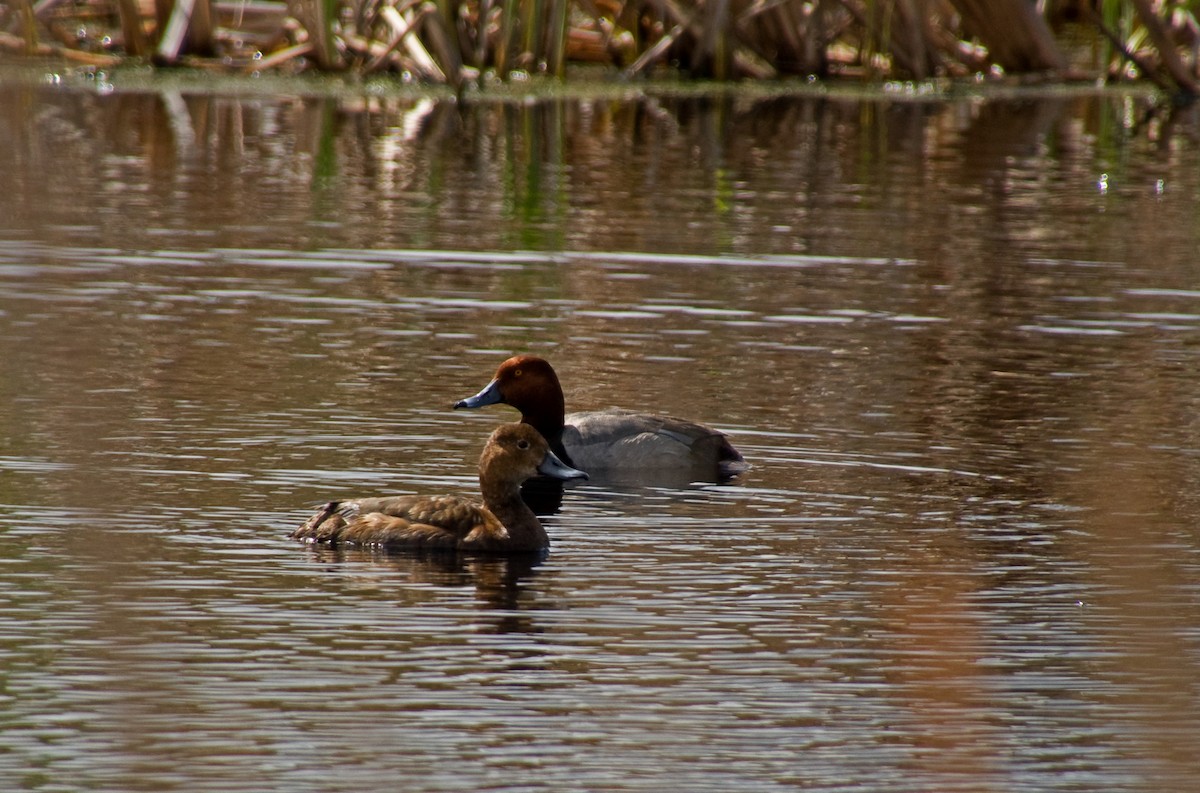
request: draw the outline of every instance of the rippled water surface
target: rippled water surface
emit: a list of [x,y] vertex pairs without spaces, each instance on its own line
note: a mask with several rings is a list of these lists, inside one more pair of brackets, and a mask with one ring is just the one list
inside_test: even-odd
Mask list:
[[[443,102],[417,98],[50,87],[0,81],[0,773],[6,790],[1177,791],[1196,784],[1200,702],[1200,124],[1194,114],[1113,97],[910,99],[675,97],[642,90],[621,98]],[[311,549],[287,538],[315,502],[358,493],[473,492],[481,442],[512,410],[451,411],[516,350],[548,356],[565,384],[569,408],[644,407],[707,421],[728,432],[753,468],[726,485],[630,475],[571,486],[547,525],[554,547],[541,563]]]

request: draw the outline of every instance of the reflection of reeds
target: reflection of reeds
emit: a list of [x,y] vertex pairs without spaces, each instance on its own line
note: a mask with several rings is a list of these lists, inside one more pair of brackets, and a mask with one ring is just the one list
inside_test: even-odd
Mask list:
[[[459,85],[490,73],[504,80],[520,72],[563,76],[569,64],[596,63],[633,77],[664,68],[699,77],[723,79],[832,74],[914,79],[987,73],[1040,73],[1059,77],[1124,76],[1123,63],[1132,62],[1144,76],[1192,93],[1197,86],[1197,58],[1182,57],[1200,47],[1200,28],[1186,8],[1176,7],[1164,18],[1150,1],[1080,0],[1056,4],[1056,17],[1048,18],[1027,0],[285,0],[79,0],[70,6],[51,0],[18,0],[0,9],[0,49],[30,54],[56,54],[105,64],[120,56],[153,56],[158,62],[224,66],[246,70],[277,69],[400,73],[413,79]],[[1061,41],[1080,41],[1079,30],[1089,34],[1091,62],[1082,69]]]

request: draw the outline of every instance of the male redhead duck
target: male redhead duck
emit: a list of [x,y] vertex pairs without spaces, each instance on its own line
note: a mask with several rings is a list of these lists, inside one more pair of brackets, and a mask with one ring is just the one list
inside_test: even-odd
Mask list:
[[344,544],[378,546],[390,549],[419,548],[451,549],[491,554],[543,553],[549,546],[549,537],[531,509],[521,500],[520,485],[540,473],[560,480],[587,478],[587,474],[568,466],[551,451],[542,436],[530,426],[515,423],[502,425],[489,437],[480,459],[479,474],[483,506],[458,496],[396,496],[328,502],[291,535],[294,539],[333,545]]
[[570,465],[587,471],[648,469],[689,471],[706,478],[728,479],[744,471],[747,466],[741,454],[730,443],[724,434],[708,426],[672,417],[614,409],[566,414],[563,392],[554,369],[545,359],[531,355],[518,355],[500,364],[493,380],[480,393],[456,403],[454,408],[475,408],[498,403],[508,404],[521,412],[522,423],[535,427],[549,442],[551,450]]

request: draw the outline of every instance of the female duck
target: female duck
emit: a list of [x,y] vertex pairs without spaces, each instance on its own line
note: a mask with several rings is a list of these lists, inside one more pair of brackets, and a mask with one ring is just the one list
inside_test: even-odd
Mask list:
[[742,456],[721,432],[704,425],[672,417],[612,409],[566,415],[563,392],[555,371],[548,362],[538,356],[522,355],[508,359],[500,365],[493,380],[480,393],[456,403],[454,408],[475,408],[498,403],[508,404],[521,412],[522,422],[536,428],[549,442],[551,450],[570,465],[589,471],[624,469],[684,470],[707,478],[726,479],[741,473],[747,467]]
[[379,546],[391,549],[410,548],[438,548],[494,554],[538,553],[549,547],[549,537],[533,512],[521,501],[520,484],[539,473],[562,480],[588,477],[585,473],[565,465],[549,448],[545,440],[533,428],[520,424],[506,424],[498,428],[490,437],[480,458],[479,469],[483,506],[457,496],[424,497],[418,496],[382,497],[329,502],[292,534],[292,538],[335,545],[346,544]]

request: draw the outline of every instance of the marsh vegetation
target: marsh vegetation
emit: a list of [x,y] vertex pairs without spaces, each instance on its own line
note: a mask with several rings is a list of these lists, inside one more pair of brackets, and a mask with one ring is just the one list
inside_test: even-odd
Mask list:
[[598,65],[603,73],[628,77],[665,73],[720,80],[798,76],[909,80],[952,78],[1043,80],[1149,80],[1171,91],[1197,93],[1200,29],[1193,16],[1198,3],[1167,0],[914,0],[15,0],[0,7],[0,50],[10,54],[59,57],[104,68],[129,61],[206,67],[230,71],[322,71],[358,74],[394,73],[408,80],[462,85],[476,80],[509,80],[539,73],[562,77],[577,66]]

